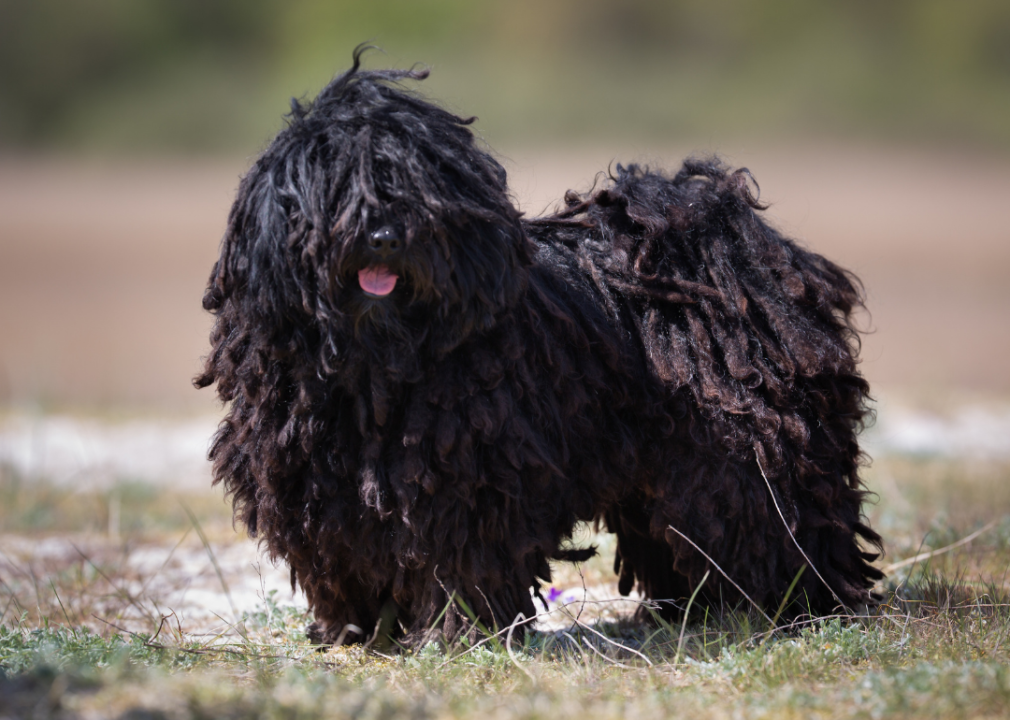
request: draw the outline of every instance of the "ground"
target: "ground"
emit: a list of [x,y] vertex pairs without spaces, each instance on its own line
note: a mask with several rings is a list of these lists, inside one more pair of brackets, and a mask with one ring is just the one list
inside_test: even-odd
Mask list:
[[636,623],[629,618],[637,603],[618,599],[610,566],[610,537],[599,537],[602,555],[581,567],[558,565],[548,613],[522,641],[507,647],[508,628],[484,645],[429,646],[409,654],[387,647],[317,650],[304,641],[304,604],[285,587],[284,573],[256,555],[253,543],[232,529],[226,505],[215,494],[123,485],[71,494],[41,482],[23,483],[8,466],[1,480],[0,571],[0,717],[153,717],[181,718],[366,717],[662,717],[672,712],[685,717],[850,717],[986,717],[1010,715],[1010,585],[1010,465],[1005,461],[893,454],[875,462],[866,477],[879,499],[870,509],[871,520],[888,538],[888,580],[878,588],[886,600],[876,609],[778,629],[751,607],[716,616],[695,613],[686,624]]

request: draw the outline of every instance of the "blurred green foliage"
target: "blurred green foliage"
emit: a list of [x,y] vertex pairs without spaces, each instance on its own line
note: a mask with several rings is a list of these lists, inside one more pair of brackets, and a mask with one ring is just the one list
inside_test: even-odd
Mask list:
[[384,48],[367,59],[370,67],[427,63],[434,71],[423,90],[461,113],[481,115],[480,130],[491,139],[556,141],[618,135],[665,140],[712,140],[724,137],[865,136],[1010,147],[1010,4],[1004,0],[693,0],[364,0],[0,0],[0,147],[14,148],[253,151],[279,126],[290,96],[310,96],[349,62],[352,47],[367,39]]

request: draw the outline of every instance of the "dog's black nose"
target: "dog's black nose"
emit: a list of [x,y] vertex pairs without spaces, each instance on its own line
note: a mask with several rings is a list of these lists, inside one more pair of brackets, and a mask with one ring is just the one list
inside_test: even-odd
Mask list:
[[394,228],[390,226],[385,226],[373,232],[369,237],[368,246],[370,250],[384,260],[398,253],[403,246],[403,242],[398,231]]

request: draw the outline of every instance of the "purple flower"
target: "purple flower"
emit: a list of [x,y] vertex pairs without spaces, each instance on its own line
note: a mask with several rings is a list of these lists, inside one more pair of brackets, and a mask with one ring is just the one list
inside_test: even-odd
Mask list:
[[562,591],[552,586],[548,591],[546,595],[547,601],[552,603],[557,601],[561,596],[563,594]]

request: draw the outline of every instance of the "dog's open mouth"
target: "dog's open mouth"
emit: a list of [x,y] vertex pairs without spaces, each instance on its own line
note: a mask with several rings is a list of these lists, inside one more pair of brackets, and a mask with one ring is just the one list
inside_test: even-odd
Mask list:
[[378,264],[369,266],[358,271],[359,285],[366,294],[379,297],[389,295],[394,289],[398,279],[397,275],[391,272],[386,265]]

